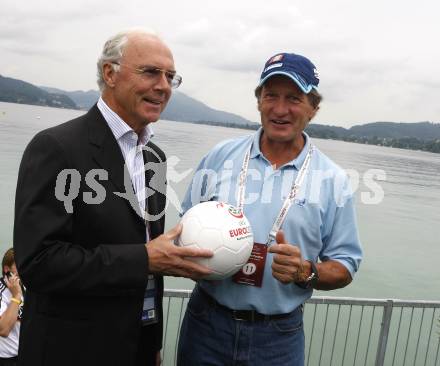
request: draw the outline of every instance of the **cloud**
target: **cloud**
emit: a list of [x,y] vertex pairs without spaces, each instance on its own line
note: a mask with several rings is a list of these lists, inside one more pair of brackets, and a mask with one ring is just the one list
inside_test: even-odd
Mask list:
[[177,69],[185,78],[181,90],[215,108],[237,113],[254,120],[258,119],[253,91],[264,63],[270,56],[282,51],[294,52],[308,56],[318,68],[321,78],[320,89],[324,95],[324,104],[316,119],[348,125],[357,121],[423,119],[440,120],[438,102],[434,98],[440,82],[440,74],[437,70],[440,59],[440,48],[436,47],[440,26],[437,19],[439,4],[433,0],[425,0],[415,4],[394,0],[384,1],[354,2],[349,0],[305,2],[254,0],[211,2],[205,0],[149,2],[138,0],[123,2],[117,0],[67,1],[34,0],[29,2],[4,2],[2,6],[0,71],[39,85],[49,85],[70,90],[95,88],[95,63],[103,43],[111,35],[122,29],[137,26],[145,26],[155,28],[170,46],[174,53]]
[[252,11],[247,11],[248,4],[237,3],[233,13],[229,13],[227,8],[216,9],[217,15],[214,19],[202,18],[193,21],[189,19],[183,25],[180,31],[172,36],[172,41],[186,52],[196,56],[195,62],[202,64],[208,64],[212,67],[223,71],[244,72],[258,72],[266,59],[272,54],[282,49],[286,49],[286,45],[290,43],[300,43],[302,38],[294,36],[308,29],[314,21],[304,19],[299,10],[286,1],[281,1],[283,9],[284,16],[280,18],[279,9],[275,8],[271,9],[255,7]]

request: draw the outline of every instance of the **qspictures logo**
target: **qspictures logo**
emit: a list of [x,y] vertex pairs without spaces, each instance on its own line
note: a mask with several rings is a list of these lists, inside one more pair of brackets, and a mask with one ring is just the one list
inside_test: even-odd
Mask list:
[[[113,194],[128,201],[134,210],[142,217],[150,221],[156,220],[162,217],[170,202],[178,212],[182,212],[181,202],[175,188],[192,172],[192,168],[179,172],[176,165],[181,161],[177,156],[169,156],[166,162],[161,161],[157,153],[145,145],[142,149],[151,152],[156,158],[156,162],[148,162],[135,172],[130,173],[126,165],[124,169],[124,178],[122,191],[107,192],[102,182],[111,179],[110,173],[104,169],[92,169],[83,176],[77,169],[64,169],[58,173],[55,185],[55,198],[63,203],[67,213],[74,213],[74,200],[81,200],[88,205],[98,205],[104,202],[108,194]],[[386,171],[379,169],[369,169],[361,174],[357,171],[349,169],[336,173],[332,170],[323,171],[318,169],[310,171],[306,180],[307,191],[295,201],[301,207],[307,204],[315,204],[320,202],[322,195],[322,188],[335,201],[338,207],[342,207],[360,187],[361,182],[367,190],[360,190],[360,201],[365,204],[379,204],[384,198],[384,191],[380,183],[386,180]],[[234,161],[226,160],[220,170],[202,169],[196,171],[190,186],[188,201],[192,206],[203,201],[208,201],[215,197],[226,202],[229,197],[237,194],[237,180],[233,172],[240,169],[234,167]],[[294,171],[287,171],[282,175],[278,172],[281,190],[276,190],[273,181],[265,179],[273,174],[272,166],[268,166],[264,172],[257,169],[249,169],[248,174],[254,182],[262,182],[260,192],[248,192],[243,200],[246,206],[258,201],[264,204],[283,201],[287,190],[295,179]],[[166,205],[163,211],[154,215],[150,214],[142,203],[155,193],[159,193],[166,196]],[[150,178],[147,186],[136,193],[133,189],[133,178],[140,174],[145,175],[148,170],[150,174]],[[238,219],[243,218],[243,212],[238,208],[228,205],[228,213]],[[222,203],[218,208],[224,207]]]
[[[124,192],[119,192],[115,191],[110,193],[127,200],[132,208],[142,217],[150,221],[154,221],[160,219],[164,214],[170,202],[180,213],[181,209],[181,204],[177,192],[172,188],[177,184],[187,177],[192,171],[192,169],[188,169],[182,172],[177,172],[176,167],[180,160],[177,156],[170,156],[166,162],[162,161],[156,152],[147,146],[143,146],[140,151],[148,152],[154,155],[157,162],[147,162],[137,171],[130,173],[126,164],[124,167]],[[82,199],[85,204],[94,205],[102,204],[105,200],[108,193],[105,188],[100,182],[109,180],[109,172],[104,169],[91,169],[83,178],[77,169],[63,169],[57,176],[55,187],[55,195],[56,199],[62,202],[67,213],[73,213],[74,209],[73,202],[77,199]],[[155,193],[159,193],[167,196],[166,205],[163,211],[153,215],[148,210],[142,203]],[[149,185],[135,193],[133,190],[133,179],[140,174],[145,175],[147,171],[151,171]],[[133,159],[133,155],[140,152],[135,148],[130,151],[127,156],[128,161]],[[90,190],[83,189],[81,192],[81,183],[84,179],[85,184]]]

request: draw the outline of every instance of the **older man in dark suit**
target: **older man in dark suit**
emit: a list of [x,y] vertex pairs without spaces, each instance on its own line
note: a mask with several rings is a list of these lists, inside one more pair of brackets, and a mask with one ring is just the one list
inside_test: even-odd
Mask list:
[[[102,94],[97,104],[86,114],[76,119],[38,133],[25,150],[20,168],[17,186],[14,243],[18,268],[27,291],[24,308],[26,316],[22,323],[18,365],[47,366],[98,366],[159,365],[162,337],[162,314],[163,274],[198,278],[209,273],[208,269],[185,259],[194,256],[212,256],[210,251],[176,247],[172,241],[181,233],[178,225],[164,235],[165,183],[165,155],[150,139],[152,133],[150,123],[158,120],[171,95],[171,89],[180,86],[181,78],[176,74],[171,50],[156,36],[138,29],[120,33],[107,41],[98,63],[98,81]],[[162,183],[150,186],[150,180]]]

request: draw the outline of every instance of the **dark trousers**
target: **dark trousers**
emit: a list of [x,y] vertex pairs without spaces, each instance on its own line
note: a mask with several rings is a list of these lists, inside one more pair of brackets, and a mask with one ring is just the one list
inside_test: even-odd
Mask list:
[[0,366],[16,366],[18,358],[17,357],[14,357],[10,358],[0,358]]
[[[286,316],[252,321],[245,320],[242,316],[234,319],[234,313],[210,299],[196,286],[189,301],[180,332],[177,360],[177,366],[222,366],[229,365],[252,366],[304,366],[304,350],[305,346],[303,324],[303,316],[301,306]],[[236,314],[246,314],[246,312],[237,312]]]
[[144,347],[146,348],[142,351],[138,352],[136,359],[136,366],[155,366],[156,364],[156,357],[157,351],[152,351],[147,349],[147,346]]
[[151,332],[148,332],[143,329],[140,336],[138,352],[137,351],[135,366],[156,366],[156,358],[157,350],[151,348],[151,344],[154,344],[155,340],[155,336],[152,335]]

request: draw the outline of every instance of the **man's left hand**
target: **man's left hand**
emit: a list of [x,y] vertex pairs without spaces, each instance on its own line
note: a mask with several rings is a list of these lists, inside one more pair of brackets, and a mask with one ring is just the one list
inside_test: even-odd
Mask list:
[[279,230],[276,235],[276,244],[271,245],[268,250],[269,253],[273,253],[272,274],[276,279],[285,284],[301,280],[302,278],[302,273],[304,272],[302,255],[299,247],[293,245],[286,242],[286,240],[283,231]]

